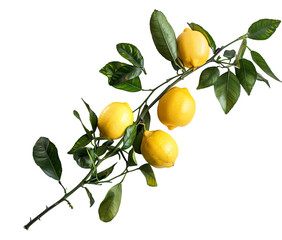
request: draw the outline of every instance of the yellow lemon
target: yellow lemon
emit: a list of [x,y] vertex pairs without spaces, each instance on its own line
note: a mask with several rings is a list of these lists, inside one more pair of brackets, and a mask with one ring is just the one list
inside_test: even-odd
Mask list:
[[146,161],[151,165],[157,168],[163,168],[167,167],[168,168],[173,166],[178,155],[178,147],[176,141],[167,133],[161,130],[158,130],[154,131],[146,131],[144,132],[142,141],[141,146],[141,152]]
[[196,105],[194,100],[187,88],[173,87],[166,92],[160,99],[158,105],[158,109],[157,111],[159,120],[171,130],[177,127],[181,127],[185,126],[190,123],[194,116],[196,108]]
[[194,69],[204,64],[207,60],[209,56],[209,46],[207,41],[203,34],[198,31],[194,31],[189,28],[185,28],[183,32],[178,36],[177,40],[178,52],[178,56],[183,62],[185,67],[189,68],[193,67]]
[[105,138],[112,139],[117,139],[123,136],[125,131],[127,127],[133,124],[133,113],[128,103],[114,102],[104,108],[101,113],[98,119],[98,127],[100,132],[100,136]]

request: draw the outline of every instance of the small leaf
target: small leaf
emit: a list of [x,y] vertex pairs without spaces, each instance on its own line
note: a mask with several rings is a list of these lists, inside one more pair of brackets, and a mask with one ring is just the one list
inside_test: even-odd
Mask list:
[[142,127],[141,125],[141,130],[139,131],[138,132],[134,141],[133,146],[135,152],[139,154],[141,154],[141,145],[143,137],[144,129],[143,125]]
[[[141,118],[141,122],[145,124],[146,131],[147,129],[148,131],[150,127],[150,123],[151,119],[149,111],[147,111],[146,114],[145,113],[144,117]],[[141,113],[142,116],[142,113],[146,110],[147,110],[148,106],[149,105],[145,104],[143,109]]]
[[114,168],[116,164],[116,163],[114,164],[110,167],[100,172],[96,175],[97,174],[93,174],[91,178],[89,183],[92,184],[96,184],[97,182],[106,178],[112,173]]
[[137,128],[135,124],[130,125],[132,126],[127,127],[127,129],[125,131],[123,138],[123,145],[122,149],[127,149],[132,146],[133,143],[135,139],[137,131]]
[[104,199],[101,203],[98,211],[99,213],[100,220],[104,222],[108,222],[112,220],[116,215],[118,212],[120,206],[122,194],[122,184],[120,183],[111,188],[107,193]]
[[236,75],[247,94],[250,95],[257,78],[257,73],[255,67],[252,62],[246,59],[240,59],[239,62],[240,68],[235,68],[236,74]]
[[107,141],[102,144],[104,146],[111,146],[114,142],[115,141],[111,139]]
[[202,71],[197,89],[201,89],[209,87],[213,85],[217,80],[220,74],[220,73],[217,67],[209,67]]
[[257,73],[257,79],[258,81],[262,81],[266,83],[269,88],[270,88],[270,85],[268,80],[264,78],[261,74]]
[[74,109],[73,113],[76,118],[80,121],[83,127],[89,138],[93,137],[92,136],[91,132],[86,128],[81,119],[79,113],[75,110]]
[[175,68],[173,69],[177,71],[181,69],[182,68],[180,67],[185,68],[184,65],[183,61],[179,58],[178,57],[175,61],[171,61],[172,67]]
[[163,57],[169,61],[174,61],[177,57],[177,45],[175,33],[164,14],[160,11],[156,10],[155,9],[151,16],[150,21],[150,29],[153,40],[156,47],[158,51]]
[[236,55],[236,51],[234,50],[225,50],[223,54],[223,56],[229,59],[231,59],[235,57]]
[[199,25],[195,23],[188,23],[189,27],[194,31],[198,31],[202,33],[205,37],[207,39],[208,43],[211,48],[214,53],[216,49],[216,45],[213,39],[209,33],[202,27]]
[[242,42],[238,51],[238,53],[236,57],[236,60],[235,61],[237,66],[240,67],[239,62],[240,59],[242,59],[245,52],[247,45],[247,41],[245,37],[242,41]]
[[120,84],[114,85],[113,86],[114,88],[130,92],[137,92],[142,90],[142,87],[141,82],[139,77],[135,77],[137,78],[132,79]]
[[90,104],[87,104],[82,98],[82,102],[83,101],[85,105],[88,110],[89,114],[89,118],[92,128],[92,129],[95,134],[96,128],[97,130],[97,125],[98,119],[96,115],[92,110],[89,105]]
[[90,192],[88,188],[84,187],[89,198],[90,202],[90,207],[92,207],[95,202],[95,201],[93,197],[91,192]]
[[84,147],[90,143],[92,139],[86,134],[84,135],[83,135],[77,140],[72,148],[68,153],[69,154],[73,154],[75,150],[76,150],[80,148]]
[[40,137],[35,144],[33,148],[33,157],[35,162],[43,171],[46,175],[54,179],[59,181],[61,177],[62,172],[62,168],[57,149],[55,145],[47,138],[45,137]]
[[264,59],[259,53],[255,51],[251,51],[251,56],[254,62],[267,74],[274,79],[281,82],[274,74]]
[[141,168],[139,168],[143,174],[145,176],[146,180],[148,186],[157,186],[157,184],[154,173],[152,168],[149,164],[145,164],[141,166],[139,167]]
[[280,20],[266,19],[261,19],[251,25],[248,30],[248,38],[256,40],[265,40],[269,38],[275,31],[276,29],[279,25],[281,21]]
[[118,43],[116,47],[120,55],[130,62],[135,66],[139,68],[143,69],[144,65],[144,61],[143,57],[141,53],[137,47],[131,44],[127,43]]
[[220,103],[222,108],[226,115],[230,110],[231,110],[237,101],[240,95],[240,83],[236,76],[230,71],[228,71],[220,76],[214,85],[214,88],[215,94],[217,98]]
[[131,80],[137,77],[141,74],[141,70],[138,68],[137,67],[125,64],[119,68],[117,70],[114,74],[109,80],[109,85],[113,86],[124,83],[125,82],[129,80]]
[[102,156],[107,150],[107,146],[106,145],[102,145],[102,146],[97,147],[96,152],[97,152],[97,156]]
[[135,153],[133,148],[132,148],[129,153],[128,155],[128,159],[127,164],[129,166],[137,166],[137,163]]
[[85,168],[90,169],[92,166],[92,162],[89,157],[87,150],[84,146],[83,148],[80,148],[73,152],[73,157],[74,159],[81,168]]

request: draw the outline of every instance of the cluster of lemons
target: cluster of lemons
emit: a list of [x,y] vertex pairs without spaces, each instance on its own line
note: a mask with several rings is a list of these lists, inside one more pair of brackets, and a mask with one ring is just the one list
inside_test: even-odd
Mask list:
[[[166,126],[171,130],[177,127],[183,127],[190,123],[194,116],[196,108],[195,102],[187,88],[172,87],[159,99],[157,111],[160,122]],[[178,147],[176,141],[167,133],[161,130],[151,131],[145,129],[143,136],[141,147],[141,152],[146,161],[151,165],[158,168],[169,167],[173,166],[178,155]],[[127,127],[133,124],[134,116],[132,111],[128,103],[113,102],[103,109],[98,119],[98,127],[100,132],[100,136],[109,139],[117,139],[122,137]],[[209,56],[209,45],[202,33],[187,28],[177,37],[178,55],[186,68],[196,68],[204,64],[207,60]]]

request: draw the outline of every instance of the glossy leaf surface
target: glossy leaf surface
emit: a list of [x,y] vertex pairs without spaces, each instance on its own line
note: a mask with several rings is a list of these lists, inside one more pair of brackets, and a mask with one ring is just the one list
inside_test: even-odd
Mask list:
[[209,67],[202,71],[197,89],[201,89],[209,87],[213,85],[217,80],[220,74],[220,73],[217,67]]
[[89,114],[89,120],[91,124],[93,132],[95,132],[97,128],[98,119],[96,115],[92,109],[90,107],[88,103],[86,103],[82,98],[82,102],[83,101],[85,105],[88,110]]
[[141,53],[137,47],[131,44],[127,43],[118,43],[116,47],[120,55],[130,62],[135,66],[140,68],[143,69],[144,65],[144,61],[143,57]]
[[80,148],[84,147],[90,143],[92,139],[86,134],[83,135],[76,141],[74,145],[68,153],[69,154],[73,154],[74,152],[75,151]]
[[268,19],[261,19],[251,25],[248,30],[248,38],[250,38],[256,40],[265,40],[269,38],[276,30],[276,29],[279,25],[281,21],[280,20]]
[[139,168],[145,177],[146,179],[147,185],[150,186],[154,187],[158,185],[157,184],[156,179],[152,168],[149,164],[145,164],[141,166],[139,167],[141,168]]
[[129,166],[137,166],[137,162],[135,154],[134,148],[132,148],[129,153],[128,155],[128,159],[127,164]]
[[125,132],[123,138],[123,145],[122,149],[127,149],[132,146],[136,136],[137,130],[137,128],[135,124],[134,124],[130,126],[125,130]]

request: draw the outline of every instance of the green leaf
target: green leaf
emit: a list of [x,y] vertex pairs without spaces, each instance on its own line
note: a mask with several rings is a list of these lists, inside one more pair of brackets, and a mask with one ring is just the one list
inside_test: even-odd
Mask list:
[[262,81],[266,83],[269,88],[270,88],[270,85],[268,80],[264,78],[261,74],[257,73],[257,79],[258,81]]
[[175,33],[164,14],[160,11],[156,10],[155,9],[151,16],[150,21],[150,29],[153,40],[156,47],[158,51],[163,57],[169,61],[174,61],[177,57],[177,43]]
[[230,110],[231,110],[237,101],[240,95],[240,83],[236,76],[230,71],[228,71],[220,76],[214,85],[214,88],[215,94],[217,98],[220,103],[222,108],[226,115]]
[[97,125],[98,119],[96,115],[92,110],[89,105],[90,104],[87,104],[82,98],[82,102],[83,101],[85,105],[88,110],[89,114],[89,118],[92,128],[92,129],[95,134],[96,128],[97,130]]
[[181,69],[182,68],[180,67],[185,68],[184,65],[183,61],[179,58],[178,57],[175,61],[171,61],[172,67],[175,68],[173,69],[177,71]]
[[93,138],[91,138],[86,134],[84,135],[83,135],[77,140],[72,148],[68,153],[69,154],[73,154],[75,150],[79,149],[80,148],[84,147],[90,143],[92,139]]
[[135,155],[134,148],[132,148],[129,153],[128,155],[128,159],[127,164],[129,166],[137,166],[136,156]]
[[73,152],[73,157],[74,159],[81,168],[85,168],[90,169],[92,166],[92,162],[89,157],[87,150],[84,146],[83,148],[80,148]]
[[129,80],[123,83],[112,86],[118,89],[130,92],[137,92],[142,90],[142,87],[141,82],[139,77],[136,77],[136,78]]
[[107,193],[104,199],[101,203],[98,211],[99,213],[100,220],[104,222],[108,222],[112,220],[116,215],[118,212],[120,206],[122,194],[122,184],[120,183],[111,188]]
[[127,149],[132,146],[136,136],[137,130],[136,124],[132,124],[131,126],[127,127],[127,129],[125,131],[123,138],[123,145],[122,149]]
[[96,151],[97,155],[98,156],[102,156],[104,153],[105,155],[105,153],[107,150],[107,146],[105,145],[104,145],[97,147]]
[[259,53],[255,51],[251,51],[251,56],[254,62],[267,74],[274,79],[281,82],[274,74],[264,59]]
[[111,146],[114,142],[115,141],[111,139],[107,141],[102,144],[104,146]]
[[216,45],[213,39],[209,33],[202,27],[199,25],[195,23],[188,23],[189,27],[194,31],[198,31],[202,33],[205,37],[207,39],[208,43],[211,48],[214,53],[216,49]]
[[43,171],[46,175],[54,179],[59,181],[61,177],[62,172],[62,168],[57,149],[55,145],[47,138],[45,137],[40,137],[35,144],[33,148],[33,157],[35,162]]
[[116,164],[116,163],[114,164],[110,167],[100,172],[96,175],[97,174],[93,174],[91,178],[89,183],[92,184],[96,184],[97,182],[106,178],[112,173],[114,168]]
[[209,87],[213,85],[217,80],[220,74],[220,73],[217,67],[209,67],[202,71],[197,89],[201,89]]
[[[138,131],[135,139],[133,145],[134,151],[139,154],[141,154],[141,145],[143,137],[144,129],[144,128],[142,125],[140,131]],[[139,126],[138,127],[139,129]]]
[[91,192],[90,192],[88,188],[84,187],[89,198],[90,202],[90,207],[92,207],[95,202],[95,201],[93,197]]
[[81,119],[79,113],[75,110],[74,109],[73,113],[76,118],[80,121],[83,127],[89,138],[93,137],[92,136],[91,132],[86,128]]
[[[143,115],[145,116],[141,118],[141,122],[145,124],[146,131],[147,130],[149,130],[150,126],[151,119],[149,111],[147,111],[145,115]],[[148,105],[146,104],[145,104],[141,113],[141,116],[143,112],[148,109]]]
[[275,31],[276,29],[279,25],[281,21],[280,20],[268,19],[261,19],[251,25],[248,30],[248,38],[256,40],[265,40],[269,38]]
[[231,59],[235,57],[236,55],[236,51],[234,50],[225,50],[223,54],[223,56],[229,59]]
[[247,41],[245,37],[242,41],[242,42],[238,51],[238,53],[236,57],[236,60],[235,61],[237,66],[240,67],[239,62],[240,59],[242,59],[245,52],[247,45]]
[[131,44],[127,43],[118,43],[116,47],[119,54],[135,66],[139,68],[143,69],[144,65],[144,61],[143,57],[141,53],[137,47]]
[[236,74],[236,75],[247,94],[250,95],[257,78],[257,73],[255,67],[252,62],[246,59],[240,59],[239,62],[240,68],[235,68]]
[[139,167],[141,168],[139,168],[143,174],[145,176],[146,180],[148,186],[153,186],[151,187],[157,186],[157,184],[154,173],[152,168],[149,164],[145,164],[143,165]]

